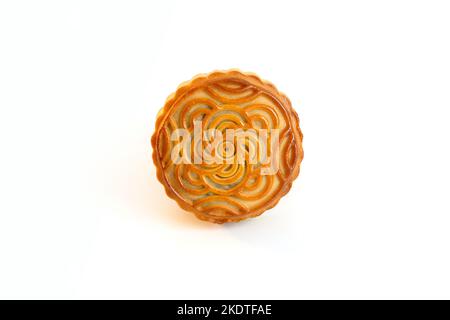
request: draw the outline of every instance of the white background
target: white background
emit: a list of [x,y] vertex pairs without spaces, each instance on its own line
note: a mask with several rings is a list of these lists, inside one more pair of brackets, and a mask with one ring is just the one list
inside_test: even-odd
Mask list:
[[[0,298],[345,298],[450,298],[450,2],[438,1],[189,1],[1,1],[0,11]],[[229,225],[216,225],[202,222],[177,207],[156,180],[149,142],[157,112],[177,85],[198,73],[230,68],[255,72],[287,94],[299,114],[304,135],[305,157],[300,175],[289,194],[274,208],[257,219]]]

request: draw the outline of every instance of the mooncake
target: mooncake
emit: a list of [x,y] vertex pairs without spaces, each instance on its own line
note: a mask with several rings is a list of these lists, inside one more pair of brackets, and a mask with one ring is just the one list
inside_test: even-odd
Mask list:
[[302,142],[303,136],[299,126],[299,119],[288,98],[277,90],[274,85],[261,79],[256,75],[235,70],[229,70],[197,75],[191,80],[181,84],[175,92],[167,98],[165,105],[158,113],[154,133],[152,137],[153,157],[158,180],[162,183],[168,196],[176,201],[181,208],[193,213],[200,219],[216,223],[235,222],[254,217],[275,206],[290,189],[294,180],[298,177],[303,154]]

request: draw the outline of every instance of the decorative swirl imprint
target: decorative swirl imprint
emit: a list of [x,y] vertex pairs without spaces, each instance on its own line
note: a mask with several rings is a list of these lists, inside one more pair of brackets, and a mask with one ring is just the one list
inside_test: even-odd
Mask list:
[[156,131],[152,138],[154,150],[153,158],[156,165],[159,179],[163,184],[169,196],[175,199],[182,208],[193,212],[201,219],[218,223],[237,221],[258,215],[275,205],[283,195],[288,192],[294,179],[298,176],[300,164],[303,157],[302,136],[298,123],[298,118],[288,99],[277,91],[274,86],[254,76],[235,71],[213,73],[206,76],[200,76],[180,87],[176,93],[169,98],[157,121]]

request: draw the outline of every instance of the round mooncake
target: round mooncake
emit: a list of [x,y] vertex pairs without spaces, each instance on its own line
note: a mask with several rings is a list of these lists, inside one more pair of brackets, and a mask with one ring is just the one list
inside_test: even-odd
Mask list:
[[200,219],[216,223],[233,222],[257,216],[276,205],[280,199],[290,190],[293,180],[298,176],[303,155],[302,138],[298,116],[287,97],[276,89],[271,83],[262,80],[254,74],[244,73],[237,70],[230,70],[198,75],[191,80],[180,85],[176,92],[169,96],[164,106],[158,114],[154,133],[152,137],[153,159],[157,172],[157,176],[169,197],[177,201],[180,207],[193,213]]

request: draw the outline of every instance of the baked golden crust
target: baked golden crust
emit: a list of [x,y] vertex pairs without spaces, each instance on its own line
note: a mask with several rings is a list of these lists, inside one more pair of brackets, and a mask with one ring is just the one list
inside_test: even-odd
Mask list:
[[[197,75],[192,80],[182,83],[175,92],[168,97],[164,106],[158,113],[154,133],[152,137],[153,157],[158,179],[163,185],[168,196],[176,201],[180,207],[193,213],[200,219],[216,223],[235,222],[248,218],[257,216],[276,205],[281,198],[290,190],[293,180],[297,178],[303,157],[302,138],[298,116],[287,97],[278,91],[273,84],[262,80],[254,74],[244,73],[237,70],[229,70]],[[278,130],[279,138],[279,155],[276,174],[262,174],[262,170],[269,165],[260,161],[252,162],[246,156],[242,163],[235,159],[230,163],[217,164],[211,163],[176,162],[172,158],[174,146],[173,135],[179,129],[183,129],[192,134],[195,129],[195,121],[200,121],[203,130],[216,129],[224,132],[228,129],[257,130],[257,129]],[[196,156],[197,146],[189,149],[194,157]],[[205,142],[200,141],[200,150]],[[247,152],[251,143],[246,143]]]

